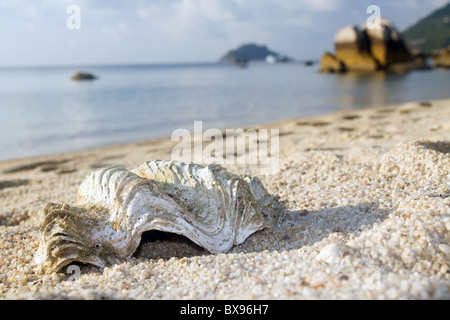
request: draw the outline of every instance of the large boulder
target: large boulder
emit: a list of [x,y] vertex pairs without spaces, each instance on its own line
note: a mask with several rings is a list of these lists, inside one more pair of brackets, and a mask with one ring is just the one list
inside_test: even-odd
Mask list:
[[370,40],[370,51],[372,55],[377,61],[381,67],[385,69],[394,63],[403,63],[411,60],[412,57],[403,40],[400,34],[391,22],[386,19],[381,19],[379,29],[371,29],[366,25],[364,25],[363,30],[368,36]]
[[320,72],[327,73],[335,73],[333,72],[341,73],[347,71],[343,62],[338,60],[335,55],[329,52],[326,52],[322,57],[320,63]]
[[335,55],[338,60],[343,62],[346,68],[346,69],[354,71],[375,71],[379,67],[376,61],[372,56],[370,52],[370,40],[368,37],[366,32],[359,30],[357,26],[349,25],[339,30],[334,37]]
[[[352,25],[349,25],[339,30],[334,37],[335,54],[325,53],[321,61],[320,72],[331,72],[354,71],[371,72],[379,70],[383,70],[395,72],[405,72],[410,70],[427,68],[425,61],[413,57],[407,48],[400,34],[391,22],[385,19],[381,19],[379,29],[371,29],[365,24],[362,29]],[[345,67],[340,66],[341,62]]]

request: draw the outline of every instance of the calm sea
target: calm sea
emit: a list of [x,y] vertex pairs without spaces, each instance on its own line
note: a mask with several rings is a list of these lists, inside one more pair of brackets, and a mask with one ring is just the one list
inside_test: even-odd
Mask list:
[[[308,67],[297,63],[279,64],[251,63],[243,70],[230,65],[209,64],[147,65],[135,66],[28,68],[0,68],[0,159],[6,159],[79,150],[100,146],[170,136],[173,130],[180,128],[192,129],[194,120],[203,120],[203,130],[210,128],[230,128],[290,118],[317,115],[344,109],[355,109],[414,101],[450,98],[450,70],[417,71],[403,75],[374,74],[370,75],[331,75],[318,73],[317,66]],[[100,78],[92,82],[75,82],[69,79],[77,71],[92,72]]]

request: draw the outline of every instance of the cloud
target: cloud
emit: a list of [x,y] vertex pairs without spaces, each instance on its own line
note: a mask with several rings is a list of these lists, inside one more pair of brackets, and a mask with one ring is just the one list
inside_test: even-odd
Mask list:
[[110,26],[108,25],[102,26],[101,31],[101,33],[105,36],[110,38],[114,41],[116,42],[120,42],[125,35],[129,32],[129,29],[127,23],[123,21],[122,21],[118,23],[118,24]]
[[281,24],[284,26],[291,27],[295,27],[308,28],[312,26],[313,26],[314,22],[308,17],[304,17],[303,15],[303,17],[288,19]]
[[317,11],[334,11],[339,9],[343,7],[343,4],[341,0],[316,0],[314,1],[303,1],[308,8]]
[[[334,33],[343,26],[349,24],[362,25],[368,17],[366,10],[369,4],[380,5],[382,16],[390,19],[402,30],[433,10],[446,4],[448,0],[364,0],[360,1],[342,0],[135,0],[0,0],[0,20],[2,24],[0,35],[8,46],[2,49],[3,58],[2,63],[20,64],[18,52],[34,52],[25,58],[38,62],[36,52],[40,50],[40,57],[46,57],[53,62],[56,56],[63,63],[64,58],[70,64],[75,54],[73,48],[91,48],[96,54],[87,54],[81,58],[80,49],[76,59],[109,60],[127,62],[140,61],[208,61],[216,59],[229,49],[247,42],[263,44],[294,57],[318,57],[331,46]],[[66,26],[66,8],[73,3],[81,8],[82,30],[68,32]],[[57,51],[45,45],[51,40],[56,44]],[[63,43],[70,43],[64,48]]]
[[342,6],[342,0],[313,0],[315,1],[307,0],[232,0],[240,6],[243,10],[254,9],[258,7],[270,7],[273,9],[286,11],[287,13],[297,11],[295,12],[309,10],[318,11],[332,11],[337,9]]
[[193,42],[202,39],[218,37],[226,37],[227,24],[235,22],[235,16],[226,2],[218,0],[180,0],[178,1],[158,1],[143,3],[141,2],[136,9],[136,16],[145,22],[146,37],[155,40],[161,40],[180,43]]
[[311,30],[318,29],[323,22],[315,18],[323,12],[329,13],[342,7],[342,0],[211,0],[155,0],[139,2],[135,14],[144,23],[145,37],[154,43],[178,44],[184,48],[207,46],[204,51],[216,51],[213,55],[221,55],[225,50],[247,42],[253,42],[273,46],[278,49],[287,51],[292,45],[292,41],[301,41],[310,36]]
[[[136,15],[147,22],[152,30],[158,30],[159,36],[177,40],[187,37],[221,37],[225,40],[243,36],[258,38],[264,38],[272,29],[284,26],[303,25],[307,23],[298,18],[304,13],[298,14],[312,1],[276,0],[198,0],[179,0],[175,1],[165,1],[141,2],[136,11]],[[315,9],[325,9],[320,5],[313,5]]]

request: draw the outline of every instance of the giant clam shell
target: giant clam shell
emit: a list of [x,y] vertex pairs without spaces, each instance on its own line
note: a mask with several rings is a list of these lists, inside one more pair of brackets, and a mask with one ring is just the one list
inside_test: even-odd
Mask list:
[[35,260],[41,272],[50,273],[59,271],[68,264],[74,261],[91,264],[101,267],[131,257],[138,247],[143,231],[158,230],[183,235],[212,253],[227,252],[232,246],[242,243],[248,236],[257,231],[278,224],[285,214],[284,202],[280,202],[278,196],[273,196],[268,193],[258,178],[247,176],[240,177],[217,165],[204,166],[173,161],[163,161],[158,160],[147,162],[131,171],[121,166],[115,166],[99,169],[88,175],[79,187],[76,206],[50,203],[44,209],[46,216],[40,230],[41,234],[40,244]]

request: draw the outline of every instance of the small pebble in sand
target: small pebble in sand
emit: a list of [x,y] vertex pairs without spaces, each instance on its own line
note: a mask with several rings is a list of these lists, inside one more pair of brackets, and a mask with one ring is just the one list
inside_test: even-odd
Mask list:
[[340,243],[331,243],[323,248],[320,252],[316,257],[317,260],[325,262],[330,263],[336,262],[341,259],[347,254],[348,254],[349,247],[345,245]]

